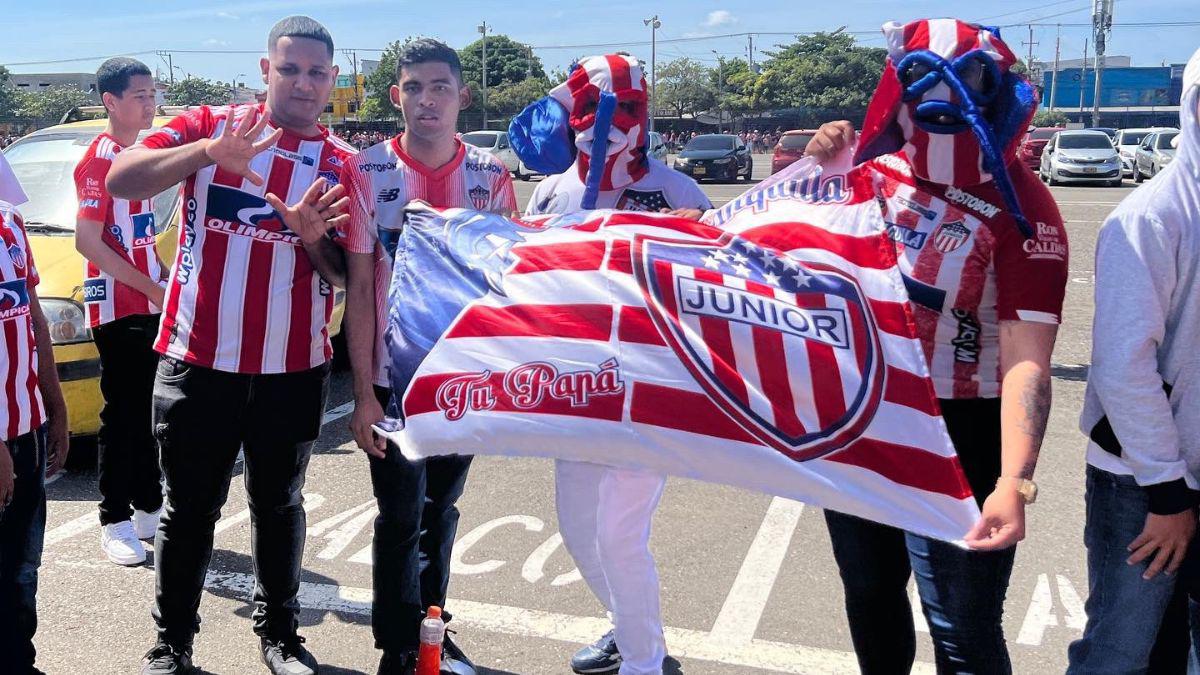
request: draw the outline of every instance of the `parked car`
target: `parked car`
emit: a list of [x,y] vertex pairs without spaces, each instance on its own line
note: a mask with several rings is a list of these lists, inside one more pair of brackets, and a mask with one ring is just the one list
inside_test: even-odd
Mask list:
[[[32,251],[40,275],[39,296],[49,327],[58,374],[67,406],[71,437],[93,437],[99,430],[99,414],[103,401],[99,386],[99,357],[89,328],[83,303],[84,258],[75,249],[74,235],[78,205],[73,175],[76,166],[93,140],[105,127],[106,119],[93,119],[48,127],[23,137],[3,151],[30,200],[18,207],[25,221]],[[168,266],[174,261],[178,243],[180,188],[176,186],[157,194],[152,200],[157,251]],[[338,335],[344,308],[344,291],[338,290],[329,334]],[[166,115],[154,118],[155,129],[166,124],[172,116]]]
[[1043,150],[1051,137],[1056,133],[1065,129],[1061,127],[1034,127],[1029,130],[1023,139],[1019,147],[1018,156],[1031,170],[1038,171]]
[[1089,127],[1083,130],[1102,132],[1107,135],[1110,139],[1110,141],[1115,139],[1118,132],[1118,130],[1114,128],[1104,127]]
[[771,174],[775,174],[801,158],[808,143],[817,132],[813,130],[789,130],[784,133],[773,149]]
[[1164,128],[1156,127],[1154,128],[1138,128],[1124,129],[1119,131],[1114,141],[1114,145],[1117,149],[1121,158],[1123,175],[1133,177],[1134,157],[1137,149],[1149,134],[1166,129]]
[[1119,155],[1108,136],[1102,132],[1089,130],[1058,131],[1047,143],[1040,159],[1039,176],[1053,186],[1061,182],[1082,183],[1100,182],[1113,186],[1119,186],[1122,180]]
[[691,139],[684,147],[674,161],[674,168],[698,180],[705,178],[713,178],[734,181],[741,175],[748,181],[752,176],[753,162],[749,147],[736,136],[729,134],[704,134]]
[[488,151],[505,165],[515,178],[522,180],[528,180],[530,174],[528,169],[520,160],[512,148],[506,131],[486,130],[482,130],[461,134],[461,141],[479,147]]
[[665,162],[668,154],[668,149],[662,135],[658,132],[651,132],[648,133],[647,153],[649,157]]
[[1152,178],[1174,158],[1176,150],[1174,142],[1179,134],[1178,130],[1155,131],[1146,137],[1135,153],[1134,164],[1134,181],[1140,183],[1146,178]]

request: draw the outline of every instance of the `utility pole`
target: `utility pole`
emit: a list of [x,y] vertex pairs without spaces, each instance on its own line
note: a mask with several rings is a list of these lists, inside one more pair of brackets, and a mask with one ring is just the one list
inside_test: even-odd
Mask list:
[[353,78],[353,82],[352,84],[354,92],[355,108],[354,112],[355,112],[356,119],[360,117],[359,112],[362,104],[362,100],[360,94],[358,75],[358,71],[357,52],[352,50]]
[[1028,24],[1029,38],[1028,42],[1022,43],[1029,46],[1026,64],[1032,75],[1033,67],[1033,47],[1041,43],[1034,41],[1033,34],[1033,24]]
[[1102,78],[1107,34],[1111,31],[1114,0],[1093,0],[1093,23],[1096,59],[1095,64],[1095,78],[1092,119],[1092,127],[1100,127],[1100,112],[1102,88]]
[[527,78],[532,78],[533,72],[533,59],[532,48],[530,45],[526,45],[527,57]]
[[1061,24],[1058,24],[1056,34],[1056,42],[1054,68],[1052,73],[1051,90],[1049,100],[1049,108],[1052,112],[1055,108],[1055,102],[1057,86],[1058,73],[1060,65],[1061,33]]
[[169,82],[172,86],[175,83],[174,74],[173,57],[171,53],[167,51],[166,55],[168,60],[169,72]]
[[649,110],[649,127],[648,131],[654,131],[655,125],[656,108],[655,104],[656,86],[656,29],[662,26],[656,14],[649,19],[643,20],[644,26],[650,26],[652,31],[651,77],[651,90]]
[[1085,37],[1082,66],[1080,76],[1080,81],[1079,110],[1081,117],[1081,122],[1084,109],[1084,88],[1086,80],[1087,63],[1088,55],[1088,39]]
[[486,43],[487,25],[485,20],[477,28],[478,32],[482,35],[482,54],[481,61],[482,67],[481,71],[482,113],[482,129],[487,129],[488,124],[487,119],[487,56]]
[[748,57],[748,68],[751,73],[755,72],[754,65],[754,56],[753,37],[752,33],[747,35],[748,45],[747,51]]

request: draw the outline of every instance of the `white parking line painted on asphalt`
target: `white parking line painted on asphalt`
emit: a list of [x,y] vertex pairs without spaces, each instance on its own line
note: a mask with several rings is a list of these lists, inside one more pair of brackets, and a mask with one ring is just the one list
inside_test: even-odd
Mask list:
[[[707,632],[667,627],[664,631],[669,651],[675,658],[690,658],[737,666],[782,672],[821,675],[859,672],[853,653],[763,640],[752,640],[741,646],[719,643]],[[453,610],[456,623],[464,627],[514,636],[587,644],[611,625],[606,618],[583,617],[452,598],[447,603]],[[370,589],[308,582],[301,582],[299,601],[303,608],[369,616],[372,593]],[[249,601],[254,585],[253,576],[244,573],[209,571],[205,584],[209,590],[232,591]],[[925,675],[935,673],[931,665],[918,663],[911,672]]]
[[712,639],[727,645],[746,645],[752,641],[804,507],[803,503],[778,497],[773,497],[762,522],[711,630]]
[[[250,512],[248,508],[240,511],[219,521],[214,528],[214,535],[218,534],[232,527],[249,520]],[[310,512],[315,509],[323,505],[325,501],[325,496],[318,494],[304,494],[304,508],[306,512]]]
[[45,533],[43,547],[49,547],[93,528],[98,528],[99,524],[97,512],[89,510],[89,512],[55,527]]
[[355,406],[353,400],[326,411],[322,419],[322,425],[326,425],[336,420],[348,415],[353,411]]

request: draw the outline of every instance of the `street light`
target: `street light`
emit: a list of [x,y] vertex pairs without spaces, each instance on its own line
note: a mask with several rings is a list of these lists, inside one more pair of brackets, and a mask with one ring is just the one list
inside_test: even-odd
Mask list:
[[[714,49],[709,50],[717,57],[717,67],[716,71],[717,77],[718,101],[717,103],[718,121],[718,132],[723,134],[723,114],[721,105],[720,96],[723,92],[724,88],[724,81],[723,66],[720,54]],[[730,130],[732,133],[732,124]]]
[[487,81],[486,83],[487,67],[486,36],[488,27],[485,20],[477,28],[478,32],[482,35],[482,56],[481,61],[482,67],[481,72],[482,124],[481,128],[486,130],[488,125],[487,120]]
[[240,73],[235,76],[231,82],[231,103],[237,103],[236,98],[236,94],[238,86],[238,79],[246,77],[246,74]]
[[644,26],[650,26],[652,30],[651,82],[650,110],[649,123],[649,131],[654,132],[656,111],[655,103],[656,85],[656,30],[662,26],[656,14],[650,18],[643,21]]

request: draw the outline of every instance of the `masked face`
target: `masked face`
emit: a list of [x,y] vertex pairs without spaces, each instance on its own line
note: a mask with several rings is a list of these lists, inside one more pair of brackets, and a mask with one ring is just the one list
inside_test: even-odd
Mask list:
[[[601,154],[604,162],[600,188],[607,191],[621,188],[641,178],[647,171],[645,152],[648,122],[645,81],[641,67],[633,57],[618,55],[587,57],[576,64],[566,82],[551,90],[550,94],[568,110],[568,119],[579,154],[577,164],[581,180],[585,180],[597,154]],[[598,129],[606,127],[608,132],[601,139],[597,138]]]
[[895,117],[905,141],[904,148],[918,176],[937,183],[964,187],[992,180],[987,145],[1000,154],[1006,149],[995,147],[996,141],[987,110],[997,96],[1004,72],[1015,62],[1015,57],[1003,42],[989,30],[951,19],[917,21],[904,25],[893,23],[884,26],[892,70],[899,85],[901,101]]

